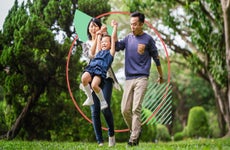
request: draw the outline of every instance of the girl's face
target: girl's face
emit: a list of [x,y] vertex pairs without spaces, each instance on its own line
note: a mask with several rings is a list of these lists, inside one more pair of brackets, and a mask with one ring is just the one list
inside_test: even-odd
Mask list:
[[89,26],[89,32],[91,35],[95,35],[97,31],[101,30],[100,29],[98,25],[96,23],[92,22],[91,22]]
[[101,40],[101,49],[104,50],[110,50],[111,46],[110,37],[103,37]]

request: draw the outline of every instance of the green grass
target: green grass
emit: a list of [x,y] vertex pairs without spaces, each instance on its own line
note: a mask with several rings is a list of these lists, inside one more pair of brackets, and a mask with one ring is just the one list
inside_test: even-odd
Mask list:
[[148,143],[140,142],[139,146],[135,147],[127,147],[127,143],[116,143],[116,147],[108,148],[108,143],[105,143],[103,147],[98,147],[97,143],[81,142],[59,142],[37,141],[30,141],[32,142],[26,141],[0,141],[0,150],[105,150],[109,149],[120,150],[124,150],[128,149],[133,150],[229,150],[230,148],[230,138],[227,138],[223,139],[207,139],[191,140],[187,140],[176,142],[169,142],[165,143],[161,142],[157,143]]

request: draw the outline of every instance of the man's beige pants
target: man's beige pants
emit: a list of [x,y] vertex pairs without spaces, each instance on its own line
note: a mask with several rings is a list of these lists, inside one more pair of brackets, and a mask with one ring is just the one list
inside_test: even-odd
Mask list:
[[124,90],[123,96],[121,104],[121,112],[123,116],[124,120],[129,128],[131,133],[130,137],[129,142],[132,142],[138,138],[141,130],[141,114],[142,104],[147,87],[148,82],[148,78],[146,77],[141,77],[139,78],[128,80],[125,81]]

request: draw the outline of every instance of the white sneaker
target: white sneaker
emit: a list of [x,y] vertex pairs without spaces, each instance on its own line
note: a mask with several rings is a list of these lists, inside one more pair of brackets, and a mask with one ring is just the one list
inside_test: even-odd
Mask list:
[[99,143],[98,146],[100,147],[104,145],[103,143]]
[[79,88],[84,91],[83,85],[84,84],[80,83]]
[[113,137],[109,137],[109,147],[115,146],[115,136],[111,136]]
[[107,108],[108,106],[107,102],[104,100],[102,101],[100,101],[101,109],[102,110]]
[[[80,89],[85,92],[85,90],[83,85],[82,82],[79,86]],[[91,94],[93,92],[92,88],[91,90]]]
[[91,98],[87,98],[83,104],[83,106],[90,106],[94,104],[93,100]]

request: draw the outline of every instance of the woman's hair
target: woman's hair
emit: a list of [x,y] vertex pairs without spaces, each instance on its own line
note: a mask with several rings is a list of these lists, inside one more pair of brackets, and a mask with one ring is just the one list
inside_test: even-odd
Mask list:
[[93,24],[95,24],[100,28],[101,28],[102,24],[100,20],[101,19],[96,18],[92,18],[89,22],[87,28],[87,35],[89,40],[92,40],[92,36],[89,31],[89,27],[92,21]]

